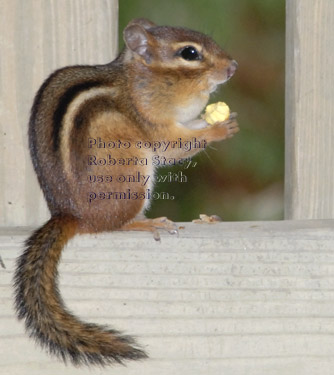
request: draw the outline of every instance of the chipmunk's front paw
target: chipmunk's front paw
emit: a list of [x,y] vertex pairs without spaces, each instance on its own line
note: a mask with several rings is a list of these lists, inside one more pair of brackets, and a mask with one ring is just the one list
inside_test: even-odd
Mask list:
[[199,217],[199,219],[195,219],[191,221],[194,223],[199,224],[207,223],[205,224],[210,224],[220,222],[222,222],[222,219],[217,215],[213,215],[209,216],[205,214],[200,214]]
[[238,123],[236,119],[237,117],[237,113],[233,112],[235,113],[231,113],[228,119],[218,124],[226,129],[226,138],[230,138],[234,136],[234,134],[238,133],[240,130]]
[[236,113],[231,113],[228,119],[224,121],[219,122],[215,122],[212,126],[211,124],[208,130],[208,131],[212,137],[212,141],[218,141],[233,137],[240,130],[236,119],[237,115]]

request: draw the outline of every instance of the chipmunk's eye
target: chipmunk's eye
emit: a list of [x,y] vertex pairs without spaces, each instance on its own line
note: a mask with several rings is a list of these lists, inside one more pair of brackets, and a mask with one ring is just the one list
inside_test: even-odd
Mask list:
[[199,60],[201,59],[201,56],[195,47],[191,46],[186,46],[180,50],[178,54],[184,59],[188,61]]

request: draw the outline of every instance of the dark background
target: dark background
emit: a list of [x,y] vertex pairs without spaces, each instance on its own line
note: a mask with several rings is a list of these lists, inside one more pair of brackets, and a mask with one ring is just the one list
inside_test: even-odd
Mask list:
[[148,217],[167,216],[174,221],[190,221],[202,213],[220,215],[225,221],[244,220],[274,220],[283,218],[284,139],[284,72],[285,50],[285,0],[210,0],[206,1],[194,0],[120,0],[120,49],[123,45],[122,30],[132,18],[145,17],[160,25],[183,26],[203,32],[214,38],[239,64],[239,68],[235,76],[212,95],[211,102],[225,101],[233,111],[238,113],[238,120],[241,131],[232,139],[217,143],[193,158],[197,166],[186,169],[179,167],[158,169],[158,174],[182,171],[188,178],[187,183],[158,183],[155,192],[163,191],[175,196],[174,200],[155,200],[148,213]]

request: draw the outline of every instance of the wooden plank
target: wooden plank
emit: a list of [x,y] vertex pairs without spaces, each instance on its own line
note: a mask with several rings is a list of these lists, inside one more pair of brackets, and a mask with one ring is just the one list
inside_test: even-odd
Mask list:
[[55,1],[37,0],[0,0],[0,105],[0,148],[2,152],[0,160],[0,225],[33,225],[44,221],[48,214],[46,206],[33,171],[28,150],[27,133],[27,126],[30,108],[36,91],[46,77],[55,69],[66,65],[107,63],[113,59],[117,50],[118,0],[59,0]]
[[178,237],[164,234],[160,243],[155,242],[149,233],[119,232],[75,237],[64,252],[60,266],[60,289],[69,308],[85,320],[113,326],[136,336],[150,354],[149,360],[112,369],[77,369],[50,358],[24,334],[23,324],[14,317],[11,282],[15,258],[22,250],[22,243],[29,233],[29,229],[1,228],[0,233],[1,255],[6,268],[0,270],[0,372],[8,375],[29,373],[46,375],[58,373],[67,374],[109,374],[111,370],[120,375],[187,374],[205,375],[236,374],[332,375],[334,363],[334,233],[332,220],[316,221],[249,222],[206,225],[185,224]]
[[334,218],[334,113],[333,109],[334,93],[334,2],[330,0],[287,0],[286,27],[286,163],[285,167],[286,178],[285,214],[287,219],[317,219]]

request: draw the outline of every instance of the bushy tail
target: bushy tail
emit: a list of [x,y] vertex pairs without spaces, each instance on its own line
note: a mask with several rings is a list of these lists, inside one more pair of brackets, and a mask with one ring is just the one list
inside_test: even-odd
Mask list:
[[57,216],[52,218],[26,241],[26,249],[17,261],[17,267],[14,278],[15,294],[15,306],[19,319],[25,319],[25,325],[27,330],[42,346],[47,348],[50,353],[62,358],[65,362],[69,359],[74,365],[87,364],[94,364],[105,365],[117,362],[121,363],[126,359],[141,359],[147,356],[138,346],[132,338],[120,335],[120,332],[97,325],[84,323],[67,311],[57,288],[57,267],[63,248],[70,238],[75,235],[78,223],[75,218],[67,216]]

